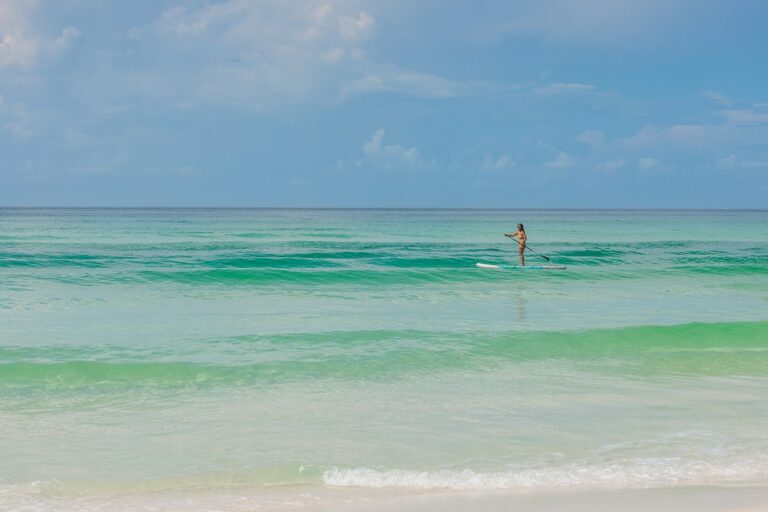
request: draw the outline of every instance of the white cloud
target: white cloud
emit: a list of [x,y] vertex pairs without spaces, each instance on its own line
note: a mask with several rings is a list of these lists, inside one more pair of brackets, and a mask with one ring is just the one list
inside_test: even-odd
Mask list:
[[70,26],[63,29],[60,36],[51,42],[50,46],[52,54],[59,55],[69,50],[77,39],[82,35],[80,31],[73,27]]
[[21,65],[25,65],[31,63],[34,59],[38,51],[37,44],[32,40],[28,39],[21,35],[10,33],[0,34],[0,66]]
[[352,16],[341,16],[338,21],[339,27],[342,37],[346,40],[358,40],[367,38],[373,29],[374,25],[374,18],[366,12],[362,11],[356,17]]
[[484,171],[499,172],[510,170],[515,167],[515,163],[508,154],[501,154],[497,158],[485,153],[482,168]]
[[651,169],[660,165],[659,161],[655,159],[647,157],[638,159],[638,168],[641,170],[646,170]]
[[2,122],[5,129],[16,138],[21,139],[29,138],[33,133],[31,126],[31,116],[23,103],[8,103],[0,96],[0,122]]
[[722,169],[743,168],[747,169],[764,168],[768,167],[768,162],[753,160],[739,160],[734,153],[728,156],[717,160],[717,167]]
[[621,158],[608,161],[601,165],[601,169],[610,174],[614,173],[626,166],[626,161]]
[[672,171],[673,167],[670,165],[657,159],[649,157],[643,157],[638,159],[637,166],[638,171],[642,174],[646,174],[667,173]]
[[403,146],[395,144],[389,145],[384,145],[384,130],[379,128],[372,136],[370,140],[363,144],[362,149],[364,154],[370,159],[382,163],[404,163],[412,165],[420,163],[421,159],[418,149],[415,147],[407,148]]
[[362,78],[354,80],[342,88],[340,96],[344,98],[360,96],[375,93],[386,93],[405,94],[422,97],[433,98],[449,98],[469,95],[491,85],[480,82],[464,82],[454,81],[435,75],[400,69],[389,66],[382,66],[377,71],[368,73]]
[[310,0],[298,3],[275,0],[228,0],[218,3],[205,3],[195,7],[176,7],[166,10],[151,25],[130,30],[133,39],[144,41],[150,46],[165,45],[172,52],[178,52],[179,58],[169,70],[156,70],[155,74],[165,74],[178,83],[177,91],[190,91],[204,99],[265,108],[287,102],[339,96],[328,91],[340,89],[341,84],[360,78],[362,64],[367,55],[367,44],[375,32],[376,22],[372,15],[343,0]]
[[738,109],[720,111],[720,114],[724,116],[727,123],[736,125],[749,126],[754,126],[768,123],[768,109],[761,109],[754,108],[750,109]]
[[39,50],[39,41],[31,31],[29,20],[34,3],[21,0],[2,0],[0,4],[0,67],[16,65],[23,66],[33,62]]
[[551,43],[587,45],[614,44],[635,41],[645,43],[666,28],[667,24],[675,19],[679,11],[674,0],[646,0],[642,2],[607,2],[603,0],[551,0],[544,2],[537,0],[521,0],[509,3],[494,13],[495,20],[488,26],[482,27],[483,33],[476,36],[481,39],[492,40],[507,36],[528,37],[539,38]]
[[27,123],[23,122],[12,122],[5,125],[6,129],[15,137],[19,139],[24,139],[28,138],[32,136],[33,132]]
[[766,132],[765,128],[768,123],[768,108],[760,104],[754,104],[748,108],[715,111],[724,119],[719,123],[676,124],[669,126],[646,126],[639,130],[632,136],[620,139],[616,143],[617,147],[639,150],[653,147],[668,146],[681,148],[698,149],[722,147],[734,144],[743,144],[752,141],[760,145],[765,140]]
[[348,55],[344,48],[336,47],[332,48],[320,55],[321,59],[329,63],[334,64],[340,62]]
[[[587,130],[576,138],[591,147],[593,151],[602,155],[631,154],[639,158],[637,168],[641,172],[675,172],[675,166],[671,162],[683,157],[689,161],[697,161],[706,168],[706,162],[714,163],[720,169],[738,168],[743,169],[756,169],[764,167],[765,155],[765,141],[768,136],[768,107],[758,102],[743,108],[711,111],[701,117],[711,119],[713,114],[717,116],[713,122],[700,122],[662,126],[646,126],[627,137],[606,141],[605,135],[597,130]],[[750,160],[738,159],[730,152],[737,148],[755,148],[754,158]],[[667,158],[665,163],[643,155],[650,153],[654,153]],[[722,98],[716,93],[706,93],[720,103],[727,101],[733,103],[730,99]],[[717,158],[717,154],[729,156]]]
[[82,149],[87,148],[93,145],[95,141],[94,137],[79,130],[71,128],[67,128],[58,136],[63,147],[67,149]]
[[583,131],[576,139],[586,144],[594,150],[598,150],[604,148],[607,143],[604,131],[591,129]]
[[214,5],[205,7],[205,11],[201,10],[191,12],[187,9],[179,6],[171,8],[162,13],[156,24],[160,31],[180,37],[193,36],[197,36],[206,32],[211,19],[217,17],[216,15],[222,11],[222,5]]
[[530,92],[535,95],[551,96],[582,94],[594,91],[596,87],[590,84],[574,83],[554,83],[535,88]]
[[626,147],[634,149],[638,149],[666,144],[694,146],[703,146],[707,145],[717,138],[722,129],[719,126],[698,124],[680,124],[667,127],[647,126],[641,129],[632,136],[616,141],[620,147]]
[[573,157],[568,154],[564,152],[560,152],[557,157],[553,160],[543,163],[544,167],[556,169],[566,169],[570,168],[574,165],[575,161]]
[[[289,4],[274,0],[227,0],[222,2],[188,8],[179,6],[164,11],[154,24],[155,29],[166,36],[189,40],[200,39],[225,45],[241,44],[246,46],[242,50],[262,50],[279,51],[281,45],[291,45],[286,49],[289,53],[297,50],[299,46],[315,44],[322,47],[332,41],[361,41],[370,36],[375,26],[375,19],[367,12],[353,10],[347,2],[312,0],[298,4]],[[311,48],[305,48],[306,51],[316,51]],[[133,32],[140,35],[143,30]]]
[[730,98],[718,92],[714,91],[705,91],[701,93],[705,97],[719,104],[726,106],[731,106],[733,102]]
[[0,67],[28,67],[34,64],[42,57],[57,57],[68,50],[81,33],[73,27],[66,27],[56,36],[48,35],[34,25],[35,11],[39,3],[35,0],[0,0]]
[[717,167],[722,168],[731,168],[737,165],[737,157],[733,154],[731,154],[727,157],[718,159],[717,163]]
[[[145,78],[143,82],[172,83],[171,87],[162,86],[174,94],[193,96],[184,100],[193,103],[202,100],[258,110],[278,109],[286,105],[307,102],[334,103],[373,94],[397,94],[429,98],[449,98],[485,93],[494,86],[488,83],[459,81],[433,74],[407,69],[378,60],[373,48],[378,26],[375,13],[363,4],[346,0],[308,0],[301,2],[286,2],[282,0],[224,0],[216,3],[200,2],[168,9],[147,25],[130,30],[129,35],[146,51],[156,51],[159,46],[167,53],[176,57],[166,68],[156,68],[150,72],[157,78]],[[123,84],[137,84],[129,75],[119,83],[127,94],[155,95],[152,90],[141,87],[128,88]]]

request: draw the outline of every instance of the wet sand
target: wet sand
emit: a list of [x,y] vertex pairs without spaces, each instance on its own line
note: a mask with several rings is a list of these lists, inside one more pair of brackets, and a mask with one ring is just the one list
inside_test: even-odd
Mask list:
[[679,488],[629,490],[613,490],[578,492],[514,494],[508,493],[449,493],[438,495],[432,494],[380,500],[375,502],[350,504],[319,509],[324,512],[334,510],[340,512],[380,512],[396,510],[406,512],[498,512],[504,511],[525,512],[553,512],[557,511],[582,512],[620,511],[625,512],[667,511],[684,512],[768,512],[768,487],[685,487]]

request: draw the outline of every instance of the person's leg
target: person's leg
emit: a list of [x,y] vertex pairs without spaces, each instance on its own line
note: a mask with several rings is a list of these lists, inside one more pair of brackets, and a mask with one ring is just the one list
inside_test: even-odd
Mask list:
[[520,246],[519,250],[521,266],[525,266],[525,258],[524,256],[525,244],[520,244]]

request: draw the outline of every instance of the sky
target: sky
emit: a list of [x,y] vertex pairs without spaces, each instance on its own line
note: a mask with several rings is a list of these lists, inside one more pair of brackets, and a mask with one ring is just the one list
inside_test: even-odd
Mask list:
[[768,208],[768,2],[757,0],[368,0],[0,0],[0,206],[114,206],[529,208]]

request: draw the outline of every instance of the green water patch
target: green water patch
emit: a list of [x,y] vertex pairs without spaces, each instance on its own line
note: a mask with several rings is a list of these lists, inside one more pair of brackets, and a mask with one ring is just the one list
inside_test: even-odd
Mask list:
[[[530,254],[526,262],[532,266],[552,263],[566,265],[568,269],[557,271],[506,269],[498,270],[478,269],[475,262],[517,266],[517,260],[510,258],[490,257],[437,257],[421,258],[399,257],[375,257],[365,260],[350,260],[330,258],[256,257],[211,258],[207,260],[172,260],[159,258],[142,263],[129,262],[111,267],[92,265],[88,268],[39,271],[35,268],[24,269],[24,274],[15,274],[15,278],[30,283],[38,280],[49,281],[75,286],[176,284],[187,286],[268,287],[274,286],[305,287],[420,285],[440,284],[459,285],[474,282],[504,283],[566,281],[604,282],[609,281],[642,281],[658,279],[699,279],[703,277],[768,277],[768,266],[757,264],[727,265],[673,265],[651,262],[641,265],[613,264],[572,264],[566,259],[554,259],[551,263]],[[700,281],[693,281],[692,285],[698,286]]]
[[242,268],[279,268],[290,269],[313,268],[338,267],[340,263],[323,258],[315,258],[299,257],[292,255],[283,256],[265,255],[247,255],[249,256],[215,258],[204,260],[197,263],[205,266],[219,269]]
[[[631,251],[625,251],[608,248],[592,247],[591,248],[564,250],[557,251],[557,255],[562,257],[583,258],[620,258]],[[637,254],[636,250],[630,252]]]
[[314,259],[330,259],[337,260],[341,259],[350,260],[365,260],[378,257],[381,253],[373,251],[336,250],[329,250],[327,251],[302,252],[290,253],[292,257],[296,257]]
[[[325,269],[313,267],[309,267],[303,270],[292,268],[249,268],[170,270],[144,270],[97,273],[81,273],[75,276],[63,275],[37,276],[41,278],[73,285],[92,286],[111,284],[137,284],[170,283],[194,286],[200,285],[253,286],[331,286],[336,285],[355,286],[451,283],[490,280],[501,278],[510,278],[512,274],[492,276],[490,273],[481,271],[467,264],[466,268],[448,269],[397,269],[375,268],[366,269],[330,268]],[[329,263],[326,267],[334,267]]]
[[65,253],[43,254],[39,253],[31,254],[20,252],[0,252],[0,268],[39,268],[43,269],[50,268],[69,267],[92,268],[103,268],[119,262],[124,259],[113,256],[107,256],[92,254]]
[[379,257],[372,259],[372,263],[383,267],[404,268],[472,268],[477,261],[475,257],[470,258],[464,257]]
[[677,272],[682,272],[695,275],[732,276],[768,276],[768,264],[757,263],[737,264],[724,264],[716,265],[712,264],[704,265],[677,265],[672,268]]
[[[627,378],[684,377],[768,377],[768,322],[745,322],[741,323],[700,323],[665,326],[648,326],[577,331],[517,332],[350,331],[262,336],[258,335],[198,340],[178,347],[176,354],[166,351],[162,354],[149,350],[102,347],[100,353],[87,356],[73,347],[38,348],[6,347],[0,353],[0,393],[52,393],[72,391],[113,392],[128,389],[192,389],[239,386],[270,386],[282,383],[322,379],[346,380],[352,382],[400,378],[417,378],[449,372],[531,372],[536,375],[562,369]],[[210,362],[191,361],[205,356]]]
[[[172,242],[165,237],[153,242],[139,243],[127,241],[123,243],[69,243],[58,246],[37,243],[14,250],[0,251],[0,268],[103,268],[123,271],[161,268],[187,270],[275,269],[298,270],[312,268],[340,267],[339,262],[349,269],[366,266],[400,269],[449,269],[473,266],[475,262],[501,263],[517,260],[516,246],[509,244],[489,244],[446,242],[388,242],[344,240],[285,240],[281,241],[211,240]],[[549,257],[552,262],[576,268],[615,267],[626,266],[640,270],[651,265],[667,269],[694,274],[711,272],[760,273],[762,267],[768,268],[768,248],[748,243],[733,243],[726,251],[709,242],[636,242],[585,244],[551,243],[532,244],[527,256],[529,262],[542,262],[541,254]]]
[[248,239],[258,239],[273,238],[279,235],[275,232],[244,232],[240,233],[233,233],[231,236]]
[[298,233],[294,233],[290,236],[301,238],[314,239],[353,239],[355,235],[339,232],[316,232],[313,230],[305,230],[309,232]]
[[671,262],[684,264],[689,263],[702,263],[708,265],[726,265],[730,266],[749,265],[760,265],[768,267],[768,254],[749,255],[710,251],[710,252],[694,254],[688,253],[684,253],[676,257],[670,258]]

